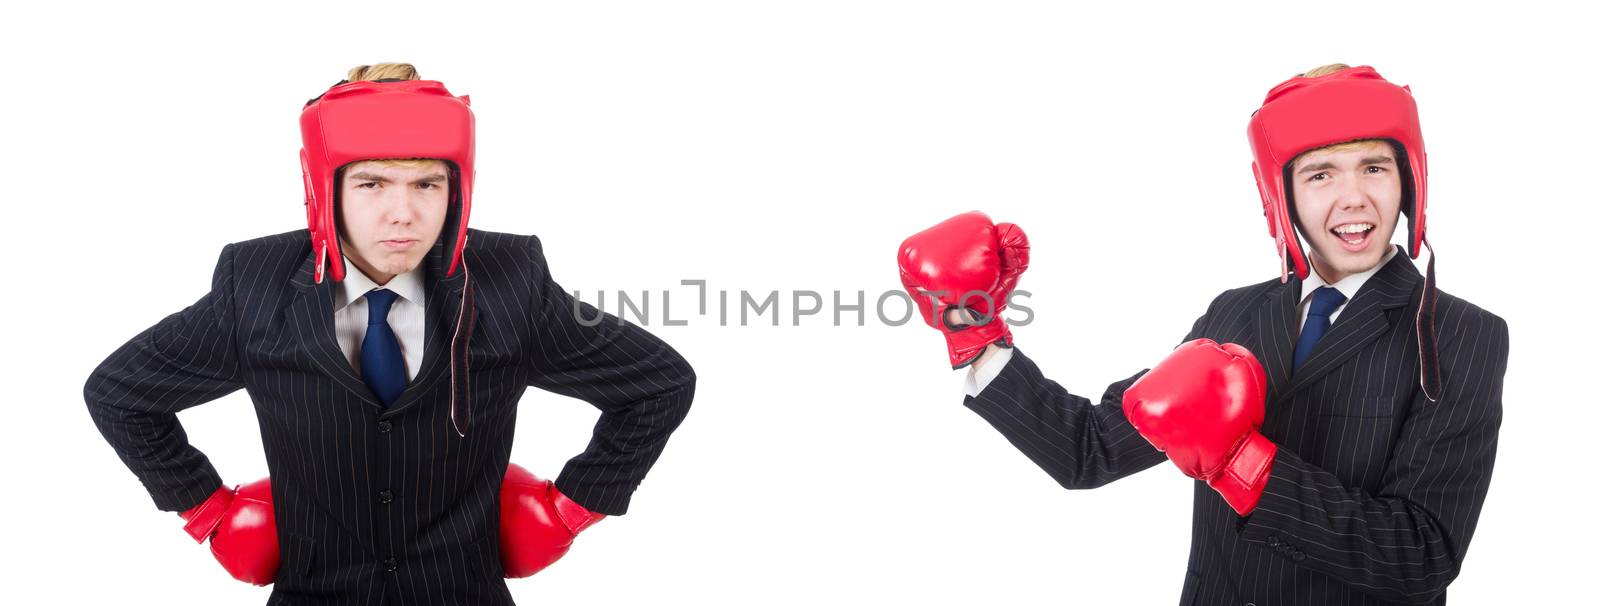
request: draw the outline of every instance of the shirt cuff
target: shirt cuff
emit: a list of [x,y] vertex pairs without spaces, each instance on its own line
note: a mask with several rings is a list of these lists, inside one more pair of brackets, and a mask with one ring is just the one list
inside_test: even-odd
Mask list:
[[1012,357],[1013,348],[999,348],[988,361],[983,364],[981,368],[973,367],[969,368],[964,386],[966,395],[975,398],[998,376]]

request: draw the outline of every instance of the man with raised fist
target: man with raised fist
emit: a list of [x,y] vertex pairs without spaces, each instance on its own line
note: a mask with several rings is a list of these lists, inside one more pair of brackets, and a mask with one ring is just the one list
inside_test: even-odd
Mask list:
[[1509,338],[1505,320],[1436,288],[1432,254],[1424,275],[1389,242],[1402,214],[1408,219],[1405,241],[1413,260],[1425,245],[1426,155],[1410,89],[1389,83],[1370,68],[1333,64],[1297,76],[1273,88],[1249,122],[1255,176],[1280,258],[1280,277],[1217,295],[1175,351],[1153,368],[1110,385],[1098,406],[1049,380],[992,318],[991,299],[964,295],[1009,293],[1026,267],[1027,243],[1015,225],[993,225],[977,213],[959,216],[905,240],[899,256],[902,281],[930,324],[945,333],[954,367],[967,366],[966,403],[1065,488],[1095,488],[1168,460],[1195,481],[1192,542],[1181,604],[1444,604],[1446,587],[1459,573],[1487,492],[1496,449]]
[[[984,213],[974,211],[954,217],[907,239],[900,251],[899,264],[902,284],[912,296],[926,322],[944,334],[952,367],[958,369],[973,363],[990,344],[1010,348],[1011,334],[1006,323],[999,317],[1028,262],[1028,241],[1022,229],[1011,223],[994,224]],[[956,310],[968,312],[957,317]]]
[[[468,96],[454,96],[439,82],[420,79],[410,64],[390,63],[353,68],[346,78],[306,104],[300,114],[307,228],[224,246],[208,295],[129,340],[92,372],[84,391],[90,414],[104,436],[162,510],[179,512],[189,535],[209,546],[225,570],[240,581],[273,586],[270,604],[512,604],[505,579],[532,575],[566,554],[578,533],[606,516],[625,514],[633,493],[687,413],[696,384],[692,368],[672,347],[635,325],[575,300],[554,281],[537,237],[468,229],[475,167],[475,126]],[[519,400],[529,385],[585,401],[602,411],[588,446],[551,482],[509,463]],[[260,424],[270,479],[228,488],[203,453],[190,445],[176,412],[246,389]]]

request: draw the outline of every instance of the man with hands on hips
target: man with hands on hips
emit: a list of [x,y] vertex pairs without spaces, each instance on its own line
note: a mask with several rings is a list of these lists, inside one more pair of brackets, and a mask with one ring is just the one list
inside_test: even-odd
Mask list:
[[[84,388],[90,414],[102,433],[162,510],[178,512],[195,541],[206,542],[223,568],[240,581],[273,586],[271,604],[511,604],[504,579],[533,575],[565,554],[577,534],[607,516],[625,513],[633,492],[687,412],[696,382],[692,369],[672,348],[640,328],[574,300],[551,278],[538,238],[468,229],[475,158],[475,122],[467,96],[456,96],[402,63],[356,67],[344,80],[304,105],[301,121],[308,229],[227,245],[218,264],[210,293],[130,340],[97,367]],[[591,443],[551,483],[509,462],[518,401],[529,385],[585,401],[602,410]],[[244,388],[257,413],[271,479],[227,487],[204,455],[190,445],[175,413]]]
[[1389,242],[1402,213],[1408,218],[1407,244],[1414,259],[1425,244],[1426,156],[1410,89],[1389,83],[1370,68],[1333,64],[1299,75],[1275,87],[1249,121],[1257,182],[1282,265],[1281,278],[1226,291],[1216,298],[1176,349],[1162,363],[1108,387],[1098,406],[1051,381],[1017,348],[999,312],[1027,265],[1028,240],[1014,224],[994,224],[980,212],[960,215],[908,238],[900,249],[901,280],[929,323],[945,335],[953,368],[969,367],[965,403],[1066,488],[1095,488],[1169,459],[1195,482],[1192,543],[1181,604],[1444,604],[1446,586],[1458,575],[1487,491],[1495,455],[1509,340],[1505,320],[1436,288],[1431,257],[1425,277]]

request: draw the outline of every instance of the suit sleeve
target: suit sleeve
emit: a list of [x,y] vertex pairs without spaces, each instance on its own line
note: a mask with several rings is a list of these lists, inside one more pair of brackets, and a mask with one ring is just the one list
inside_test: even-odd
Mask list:
[[1504,320],[1483,312],[1475,321],[1465,322],[1454,343],[1440,343],[1441,367],[1445,380],[1440,400],[1430,403],[1419,393],[1414,400],[1380,488],[1375,495],[1343,486],[1337,477],[1280,447],[1258,507],[1240,526],[1244,540],[1263,543],[1296,564],[1315,569],[1381,599],[1411,603],[1431,603],[1458,574],[1488,489],[1502,414],[1502,389],[1508,354],[1508,330]]
[[[984,418],[1015,447],[1064,487],[1070,489],[1095,488],[1153,466],[1166,459],[1165,454],[1151,446],[1125,418],[1122,408],[1122,393],[1149,369],[1107,386],[1097,406],[1086,398],[1071,393],[1057,383],[1045,377],[1035,363],[1017,348],[1011,358],[995,378],[976,396],[966,396],[965,405]],[[1206,318],[1203,314],[1195,323],[1185,342],[1201,334]]]
[[635,489],[661,454],[670,436],[687,414],[697,381],[693,369],[674,349],[642,328],[573,298],[551,278],[538,238],[532,238],[529,252],[533,278],[535,321],[531,386],[586,401],[602,411],[586,450],[568,462],[555,482],[560,491],[585,508],[609,515],[624,515]]
[[224,248],[213,275],[211,290],[192,305],[161,320],[120,347],[93,371],[83,389],[89,413],[99,430],[125,464],[143,484],[160,510],[184,511],[203,501],[223,483],[205,455],[191,445],[175,413],[232,393],[242,387],[235,349],[233,303],[233,244]]

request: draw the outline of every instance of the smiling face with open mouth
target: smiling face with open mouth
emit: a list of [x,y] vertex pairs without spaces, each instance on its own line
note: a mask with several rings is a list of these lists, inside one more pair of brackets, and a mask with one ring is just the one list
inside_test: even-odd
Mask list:
[[1385,141],[1361,141],[1321,148],[1302,154],[1291,164],[1292,202],[1300,232],[1309,248],[1312,267],[1326,282],[1332,284],[1349,275],[1374,268],[1388,252],[1392,235],[1397,225],[1402,198],[1401,172],[1394,147]]

